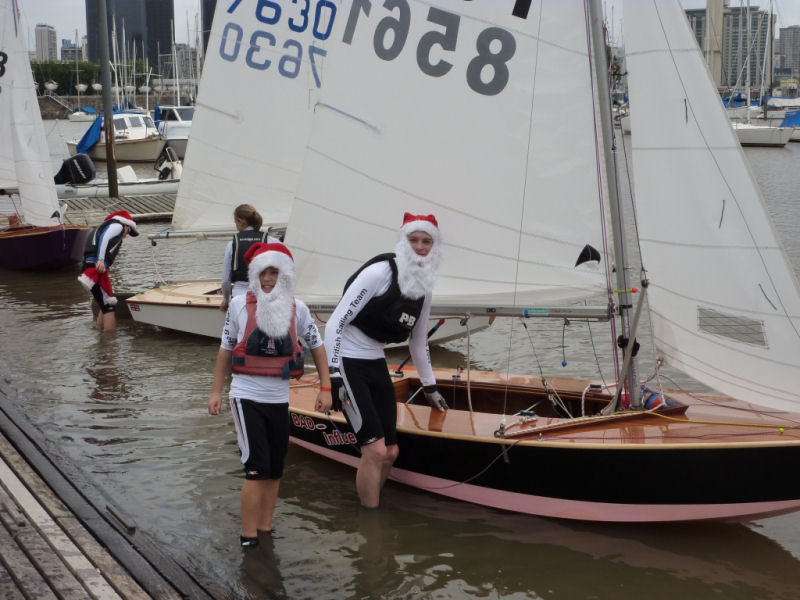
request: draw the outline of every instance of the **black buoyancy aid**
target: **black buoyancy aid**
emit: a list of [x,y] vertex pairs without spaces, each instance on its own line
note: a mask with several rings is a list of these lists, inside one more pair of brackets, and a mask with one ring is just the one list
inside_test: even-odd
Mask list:
[[293,305],[291,322],[287,334],[279,339],[271,338],[258,328],[255,315],[257,303],[256,295],[248,291],[246,299],[247,321],[244,337],[234,348],[232,352],[232,370],[236,373],[279,377],[283,379],[298,378],[302,377],[304,366],[303,349],[297,338],[295,319],[297,308]]
[[416,300],[410,299],[402,295],[398,280],[398,272],[394,253],[386,253],[374,257],[361,266],[346,282],[344,289],[346,291],[358,275],[367,267],[379,262],[388,261],[391,271],[391,282],[388,289],[383,294],[372,297],[351,322],[369,337],[383,343],[397,343],[407,340],[421,312],[424,301],[424,296]]
[[233,250],[231,260],[231,282],[248,281],[248,268],[244,256],[248,249],[256,242],[267,242],[268,231],[245,230],[240,231],[233,235]]
[[[96,262],[101,239],[104,232],[110,225],[118,222],[112,219],[102,223],[95,228],[87,239],[84,249],[84,262]],[[121,247],[124,233],[124,225],[123,230],[120,234],[114,237],[108,241],[104,258],[104,263],[106,267],[110,267],[113,263]]]

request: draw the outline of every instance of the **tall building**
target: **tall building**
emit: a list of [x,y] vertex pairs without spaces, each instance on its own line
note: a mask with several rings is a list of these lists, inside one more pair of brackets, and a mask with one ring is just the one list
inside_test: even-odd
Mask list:
[[[116,30],[116,44],[118,56],[125,55],[131,59],[135,56],[147,60],[155,69],[158,64],[159,54],[168,51],[172,44],[173,36],[174,9],[173,0],[107,0],[108,31]],[[89,60],[96,62],[100,61],[99,34],[99,15],[97,0],[86,0],[86,14]]]
[[785,77],[800,78],[800,25],[794,25],[779,30],[779,38],[776,42],[776,61],[780,70],[780,74]]
[[208,42],[210,33],[212,26],[213,18],[216,8],[216,0],[201,0],[201,22],[203,46],[203,56],[207,55]]
[[721,88],[743,87],[749,82],[752,87],[757,88],[763,83],[768,87],[773,83],[773,52],[775,17],[757,6],[743,7],[731,7],[728,0],[708,0],[708,8],[687,10],[686,15],[695,34],[699,47],[705,56],[716,85]]
[[61,52],[61,62],[68,62],[83,61],[83,47],[78,45],[74,41],[67,39],[62,39]]
[[57,52],[56,31],[52,26],[44,24],[37,24],[35,28],[35,52],[36,60],[40,62],[53,61],[53,62],[58,60]]

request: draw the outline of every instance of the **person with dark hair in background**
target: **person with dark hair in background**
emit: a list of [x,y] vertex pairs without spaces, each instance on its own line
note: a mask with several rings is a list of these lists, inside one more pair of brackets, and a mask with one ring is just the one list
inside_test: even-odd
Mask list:
[[232,296],[245,293],[248,288],[248,270],[244,260],[244,256],[248,249],[256,242],[271,243],[281,241],[278,239],[268,235],[269,230],[262,232],[263,219],[256,209],[250,204],[242,204],[237,206],[233,213],[234,221],[237,231],[234,235],[232,240],[227,244],[223,261],[222,283],[223,301],[219,309],[226,312]]

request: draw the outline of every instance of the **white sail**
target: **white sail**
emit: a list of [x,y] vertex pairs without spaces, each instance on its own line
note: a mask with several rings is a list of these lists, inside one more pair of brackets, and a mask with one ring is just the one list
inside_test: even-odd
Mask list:
[[581,249],[588,243],[603,253],[594,106],[583,1],[550,0],[533,3],[527,15],[514,16],[515,1],[408,1],[396,2],[390,10],[378,2],[341,2],[326,46],[327,59],[299,189],[292,210],[286,239],[296,258],[298,295],[310,301],[336,301],[346,278],[370,256],[392,249],[405,211],[436,215],[443,235],[445,259],[435,292],[435,302],[450,305],[530,305],[579,297],[606,289],[604,270],[574,266]]
[[723,108],[681,6],[674,0],[631,0],[624,3],[626,54],[629,88],[635,107],[631,112],[635,193],[644,265],[650,278],[649,302],[657,350],[671,364],[721,392],[740,399],[780,409],[797,409],[800,404],[800,287],[768,217],[763,199]]
[[[275,9],[253,2],[221,2],[217,5],[198,95],[198,101],[183,167],[183,172],[174,211],[173,226],[175,230],[213,231],[233,229],[233,210],[238,204],[249,203],[259,211],[266,224],[287,223],[305,148],[322,57],[314,53],[312,62],[308,48],[313,38],[310,27],[303,32],[290,31],[292,42],[285,48],[286,36],[276,40],[269,25],[262,21],[272,19]],[[283,7],[278,13],[284,22],[293,15],[296,28],[302,24],[301,5]]]
[[23,217],[26,222],[38,226],[56,225],[58,221],[50,217],[58,208],[58,204],[47,143],[37,99],[28,55],[25,31],[19,19],[19,14],[15,0],[3,0],[0,4],[0,51],[4,52],[0,88],[0,135],[0,188],[17,189],[21,200]]

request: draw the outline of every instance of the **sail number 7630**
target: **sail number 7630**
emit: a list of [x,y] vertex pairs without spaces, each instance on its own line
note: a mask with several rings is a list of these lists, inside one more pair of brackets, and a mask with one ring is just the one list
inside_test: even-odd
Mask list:
[[[376,21],[372,35],[372,45],[376,56],[385,61],[395,60],[403,54],[412,26],[411,6],[407,0],[382,0],[382,14],[373,13],[373,0],[352,0],[342,38],[343,43],[351,45],[357,34],[372,18]],[[475,53],[466,66],[466,82],[470,89],[480,94],[490,96],[498,94],[505,89],[510,77],[508,63],[516,52],[516,40],[510,32],[500,27],[487,27],[477,35],[474,43]],[[257,22],[268,26],[287,27],[291,35],[310,30],[314,39],[323,42],[330,37],[337,15],[337,6],[330,0],[292,0],[292,11],[278,2],[270,0],[257,0],[254,15]],[[455,53],[460,31],[461,15],[430,6],[425,21],[432,27],[420,36],[415,51],[416,63],[421,72],[432,77],[443,77],[453,70],[454,64],[443,57],[433,61],[434,54]],[[257,30],[250,34],[247,45],[243,46],[245,34],[243,26],[229,21],[223,28],[219,52],[222,59],[233,62],[238,59],[242,50],[246,65],[257,70],[268,70],[272,64],[267,51],[279,44],[278,38],[273,31]],[[278,61],[277,70],[283,77],[296,78],[303,60],[304,44],[290,37],[280,45],[286,52]],[[321,84],[316,58],[327,55],[327,50],[312,44],[308,45],[308,56],[317,87]],[[243,0],[234,0],[226,12],[232,14]]]

